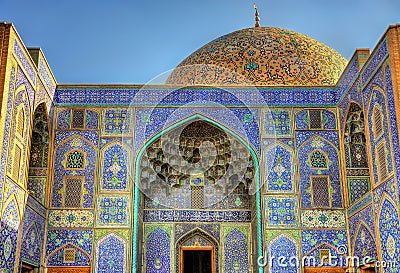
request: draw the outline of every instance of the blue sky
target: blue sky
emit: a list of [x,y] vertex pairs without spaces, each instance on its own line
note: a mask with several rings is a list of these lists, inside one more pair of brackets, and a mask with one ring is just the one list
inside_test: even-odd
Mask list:
[[[96,0],[0,0],[0,21],[13,22],[27,47],[41,47],[59,83],[146,83],[154,77],[173,68],[189,54],[213,39],[236,30],[253,26],[254,22],[253,1],[241,0],[205,0],[199,1],[167,0],[116,0],[112,1]],[[384,33],[390,24],[400,23],[400,0],[288,0],[272,1],[260,0],[256,2],[259,8],[262,26],[282,27],[305,34],[330,46],[349,59],[357,48],[373,48]]]

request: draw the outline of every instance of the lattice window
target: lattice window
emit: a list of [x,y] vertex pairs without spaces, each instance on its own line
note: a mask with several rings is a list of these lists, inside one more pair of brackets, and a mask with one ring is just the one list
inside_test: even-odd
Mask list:
[[328,162],[327,157],[322,151],[316,150],[311,154],[310,159],[311,166],[312,168],[321,169],[326,169],[328,166]]
[[67,154],[67,159],[66,168],[69,169],[84,169],[85,156],[84,155],[81,151],[75,150]]
[[64,263],[74,263],[75,261],[75,249],[73,248],[65,248],[64,251]]
[[322,123],[321,110],[309,110],[310,130],[311,129],[321,129],[322,127]]
[[84,123],[85,111],[83,110],[73,110],[72,113],[72,128],[78,128],[76,129],[83,128],[84,128]]
[[69,208],[79,208],[81,207],[82,195],[83,182],[83,178],[80,178],[73,177],[69,178],[66,178],[65,183],[64,203],[64,207]]
[[203,186],[192,186],[191,189],[191,207],[194,209],[200,209],[204,208],[204,190]]
[[311,178],[312,182],[313,202],[313,206],[319,208],[326,208],[330,207],[330,201],[329,184],[329,180],[327,176],[317,176]]
[[375,139],[377,139],[384,133],[384,129],[383,118],[382,110],[379,106],[375,106],[373,109],[373,126]]
[[330,249],[320,249],[319,252],[319,258],[321,263],[328,263],[330,262],[331,254]]
[[379,177],[381,182],[387,178],[388,174],[387,158],[386,151],[385,142],[383,142],[377,146],[376,151],[377,158],[378,162],[378,171]]
[[20,164],[22,151],[20,147],[17,145],[15,145],[14,150],[14,154],[12,164],[12,177],[16,179],[20,178],[19,177],[20,169]]
[[24,136],[25,120],[25,115],[24,110],[21,106],[18,110],[16,120],[16,131],[18,135],[22,137]]

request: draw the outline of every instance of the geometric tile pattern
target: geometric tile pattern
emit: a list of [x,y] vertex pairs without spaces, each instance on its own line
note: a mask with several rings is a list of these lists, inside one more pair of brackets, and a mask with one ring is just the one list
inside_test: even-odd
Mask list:
[[298,226],[298,206],[297,197],[283,197],[269,196],[264,198],[264,204],[266,219],[266,223],[268,227],[291,227]]
[[131,204],[129,196],[115,195],[102,195],[98,196],[97,203],[97,224],[100,226],[127,226],[129,223],[129,208]]
[[325,243],[337,248],[340,246],[345,246],[348,250],[347,245],[347,232],[344,230],[302,230],[302,255],[306,255],[314,248],[321,244]]
[[375,240],[373,236],[370,231],[366,228],[366,226],[362,224],[359,229],[354,243],[354,256],[357,256],[362,262],[362,259],[368,256],[374,259],[378,259],[376,248]]
[[349,199],[351,204],[352,204],[359,199],[369,192],[370,188],[370,186],[369,177],[348,177],[347,180],[348,180],[349,192]]
[[102,134],[105,135],[116,135],[127,134],[131,133],[131,114],[129,110],[127,109],[106,109],[108,110],[104,110],[103,114],[102,125]]
[[291,124],[292,122],[291,114],[291,110],[284,110],[272,109],[272,110],[265,112],[264,121],[264,133],[266,137],[273,137],[277,136],[280,137],[291,136],[292,130]]

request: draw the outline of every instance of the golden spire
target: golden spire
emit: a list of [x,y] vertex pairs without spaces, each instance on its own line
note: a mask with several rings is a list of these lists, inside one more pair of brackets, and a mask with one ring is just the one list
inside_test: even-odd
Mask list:
[[260,27],[259,21],[260,21],[258,10],[257,6],[258,5],[254,4],[255,14],[255,27]]

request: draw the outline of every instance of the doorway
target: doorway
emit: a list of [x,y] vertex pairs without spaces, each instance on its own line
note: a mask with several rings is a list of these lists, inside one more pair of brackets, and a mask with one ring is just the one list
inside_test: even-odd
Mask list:
[[212,247],[203,247],[199,248],[191,247],[181,247],[181,273],[214,273],[214,251]]
[[31,265],[24,263],[22,263],[21,269],[21,273],[34,273],[34,269],[36,269]]

